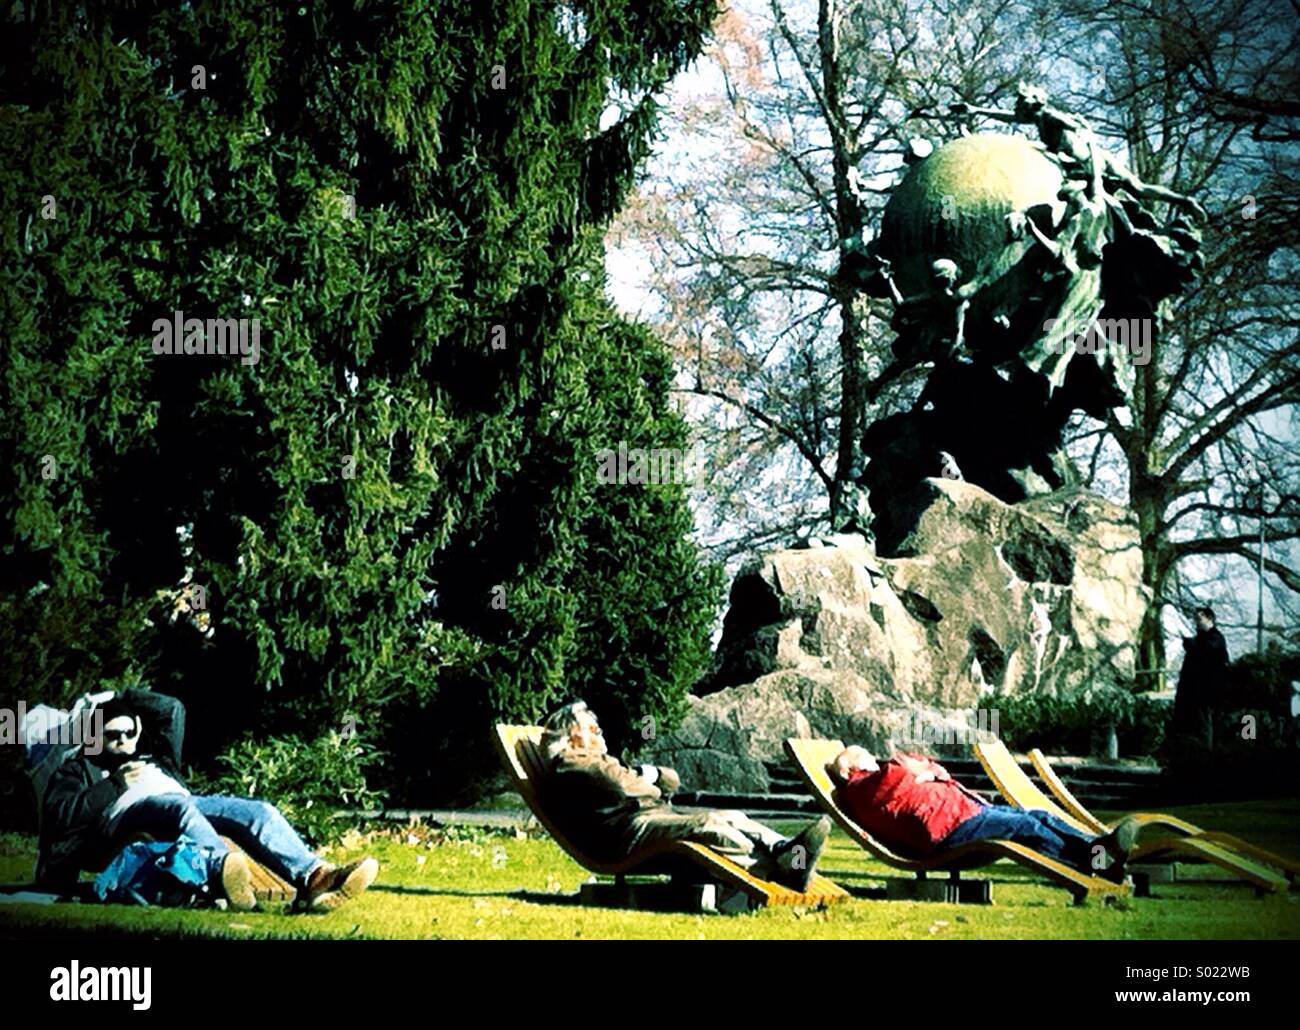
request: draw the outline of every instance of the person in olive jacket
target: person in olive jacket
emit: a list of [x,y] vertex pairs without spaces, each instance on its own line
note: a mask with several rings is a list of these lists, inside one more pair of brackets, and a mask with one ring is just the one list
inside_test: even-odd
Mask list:
[[581,701],[558,708],[545,722],[542,747],[550,773],[538,787],[548,811],[563,833],[592,855],[608,861],[621,860],[670,842],[690,841],[707,845],[759,876],[799,891],[806,890],[830,830],[830,821],[823,816],[791,839],[735,810],[686,812],[675,810],[668,799],[681,786],[680,776],[671,768],[648,765],[629,768],[608,753],[601,728],[593,712]]

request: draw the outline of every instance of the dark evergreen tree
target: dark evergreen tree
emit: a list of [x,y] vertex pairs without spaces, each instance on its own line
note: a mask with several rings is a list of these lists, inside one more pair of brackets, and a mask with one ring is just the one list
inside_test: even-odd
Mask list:
[[[0,541],[0,642],[16,696],[60,702],[84,690],[141,679],[187,700],[195,757],[209,757],[241,733],[312,735],[344,725],[393,754],[387,778],[405,792],[444,797],[494,760],[484,729],[492,716],[533,717],[564,697],[587,696],[625,741],[645,717],[670,718],[703,662],[719,581],[688,542],[690,518],[681,487],[600,486],[594,456],[601,447],[684,447],[685,427],[666,402],[672,370],[655,339],[613,314],[604,296],[601,228],[625,196],[654,129],[655,95],[702,47],[714,0],[623,0],[328,3],[39,1],[5,4],[0,77],[0,302],[6,322],[0,419],[3,519]],[[157,354],[160,322],[183,318],[258,320],[258,354]],[[622,118],[600,130],[610,100],[622,102]]]

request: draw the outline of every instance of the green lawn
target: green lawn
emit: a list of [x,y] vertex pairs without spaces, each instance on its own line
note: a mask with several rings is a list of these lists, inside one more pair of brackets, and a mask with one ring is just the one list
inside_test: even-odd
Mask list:
[[[341,858],[369,851],[384,863],[380,881],[365,897],[326,916],[293,916],[271,912],[173,911],[85,905],[0,905],[0,936],[114,934],[156,937],[595,938],[1179,938],[1300,938],[1300,893],[1259,898],[1246,886],[1212,882],[1217,875],[1205,866],[1180,866],[1187,879],[1155,886],[1159,897],[1074,907],[1065,892],[1042,885],[1006,862],[985,872],[994,880],[992,907],[856,899],[824,911],[775,909],[739,916],[666,915],[582,908],[568,897],[588,875],[548,839],[501,832],[436,831],[417,826],[354,835],[330,857]],[[1300,839],[1300,801],[1187,807],[1176,812],[1204,826],[1238,833],[1275,850],[1295,853]],[[892,873],[837,834],[821,864],[824,871],[850,888],[879,886]],[[35,843],[28,837],[0,836],[0,882],[19,882],[29,877]]]

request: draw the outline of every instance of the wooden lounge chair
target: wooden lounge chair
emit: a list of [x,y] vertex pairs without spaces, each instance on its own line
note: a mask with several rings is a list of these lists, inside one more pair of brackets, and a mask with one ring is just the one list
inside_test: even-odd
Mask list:
[[[1212,863],[1255,887],[1260,893],[1287,890],[1287,879],[1271,868],[1227,846],[1222,840],[1182,830],[1174,835],[1168,833],[1143,841],[1130,853],[1129,864],[1178,856]],[[1043,811],[1062,819],[1084,832],[1096,835],[1104,834],[1111,828],[1090,815],[1084,819],[1060,806],[1037,787],[1001,741],[976,743],[975,753],[998,790],[1008,802],[1022,809]],[[1175,828],[1175,822],[1194,830],[1191,824],[1163,816],[1139,815],[1139,820],[1146,824]]]
[[245,853],[251,873],[252,889],[260,905],[277,904],[289,904],[295,901],[297,890],[293,885],[271,870],[260,864],[226,836],[223,840],[231,851]]
[[1104,896],[1124,896],[1130,892],[1127,886],[1081,872],[1021,844],[1004,840],[974,842],[947,849],[925,857],[906,857],[891,850],[864,830],[839,804],[836,798],[836,788],[826,767],[845,747],[839,740],[786,739],[785,750],[816,799],[850,837],[864,849],[892,867],[916,873],[920,879],[931,871],[948,872],[956,877],[961,870],[988,866],[1003,859],[1009,859],[1041,875],[1069,892],[1078,904],[1093,894]]
[[[222,839],[230,850],[245,853],[250,868],[253,892],[259,903],[263,905],[292,903],[295,899],[297,891],[293,885],[255,860],[229,838],[223,836]],[[119,841],[121,847],[136,841],[150,841],[155,840],[151,835],[141,833],[132,835]],[[38,794],[43,784],[39,786],[33,784],[35,790]],[[88,870],[92,872],[101,872],[99,868]],[[40,806],[38,806],[38,823],[40,816]]]
[[[1297,873],[1300,873],[1300,862],[1258,847],[1233,835],[1203,829],[1177,817],[1159,813],[1136,813],[1131,816],[1145,825],[1155,826],[1215,844],[1278,870],[1295,886]],[[1055,798],[1071,816],[1096,833],[1105,833],[1111,828],[1091,813],[1068,789],[1040,749],[1033,749],[1027,754],[1040,778]]]
[[775,905],[821,905],[842,901],[849,897],[849,892],[816,873],[805,893],[753,876],[743,868],[707,846],[690,842],[674,842],[649,848],[616,862],[600,861],[581,850],[550,819],[539,799],[536,784],[548,774],[540,748],[542,733],[541,726],[497,725],[496,741],[506,766],[513,775],[516,789],[540,823],[570,857],[593,873],[615,877],[621,884],[626,875],[677,874],[685,868],[706,873],[708,878],[745,895],[752,906]]

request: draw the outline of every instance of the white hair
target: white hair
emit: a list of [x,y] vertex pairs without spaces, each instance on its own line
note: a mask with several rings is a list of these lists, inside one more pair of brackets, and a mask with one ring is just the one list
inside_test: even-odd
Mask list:
[[826,767],[833,780],[842,785],[848,782],[850,773],[854,770],[864,768],[863,759],[869,760],[875,757],[870,752],[858,745],[850,745],[842,750]]
[[541,745],[546,759],[552,760],[568,750],[573,732],[581,727],[583,715],[591,716],[590,710],[584,701],[577,701],[563,706],[552,713],[544,723]]

